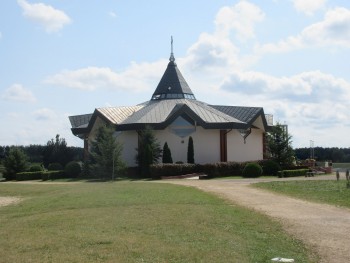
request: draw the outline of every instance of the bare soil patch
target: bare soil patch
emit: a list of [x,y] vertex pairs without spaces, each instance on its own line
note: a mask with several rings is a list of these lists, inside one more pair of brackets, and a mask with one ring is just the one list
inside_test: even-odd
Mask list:
[[[332,263],[350,262],[350,209],[336,207],[331,205],[314,203],[292,198],[251,187],[250,184],[257,182],[273,180],[268,179],[240,180],[235,179],[231,180],[170,180],[166,182],[195,187],[208,192],[214,193],[232,202],[252,209],[265,214],[281,222],[285,230],[290,234],[303,241],[310,249],[318,254],[321,258],[320,262],[324,263],[334,262]],[[314,178],[299,178],[296,180],[328,180],[336,178],[332,176],[327,177],[323,176]],[[282,181],[287,179],[278,179]]]
[[17,197],[1,197],[0,195],[0,207],[9,205],[14,204],[15,204],[21,201],[21,198]]

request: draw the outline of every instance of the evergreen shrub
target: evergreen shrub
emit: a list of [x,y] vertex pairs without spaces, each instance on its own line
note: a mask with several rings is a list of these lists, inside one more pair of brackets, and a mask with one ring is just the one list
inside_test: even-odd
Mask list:
[[15,180],[19,181],[34,180],[38,180],[42,179],[42,175],[43,171],[34,171],[32,172],[25,172],[17,173],[15,177]]
[[243,177],[248,178],[256,178],[261,176],[263,171],[261,166],[257,163],[247,163],[244,168],[242,174]]
[[75,161],[70,161],[72,162],[67,163],[64,170],[67,177],[78,177],[81,173],[82,170],[80,165],[79,163]]

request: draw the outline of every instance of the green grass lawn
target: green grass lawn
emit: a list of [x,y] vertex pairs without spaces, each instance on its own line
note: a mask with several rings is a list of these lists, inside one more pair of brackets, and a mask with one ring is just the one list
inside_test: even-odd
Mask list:
[[279,193],[285,194],[294,197],[299,198],[310,201],[346,207],[350,208],[350,189],[346,188],[346,180],[335,181],[337,180],[328,181],[330,180],[320,180],[318,181],[298,181],[278,182],[260,183],[254,184],[254,187],[262,188]]
[[0,196],[20,196],[25,199],[18,204],[0,208],[0,262],[240,262],[270,262],[270,259],[277,256],[293,258],[298,262],[318,262],[300,242],[290,237],[282,231],[280,225],[264,216],[238,206],[232,205],[217,197],[193,188],[150,182],[122,182],[59,184],[34,184],[0,183]]

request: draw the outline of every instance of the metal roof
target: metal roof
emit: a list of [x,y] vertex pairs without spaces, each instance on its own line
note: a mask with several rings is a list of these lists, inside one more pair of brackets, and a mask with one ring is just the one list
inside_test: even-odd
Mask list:
[[87,127],[91,118],[93,114],[92,113],[90,114],[85,114],[81,115],[69,116],[69,118],[72,128],[75,128],[82,127],[80,128]]
[[118,124],[122,122],[136,112],[142,108],[144,106],[138,105],[134,106],[114,107],[97,108],[96,110],[99,112],[113,124]]

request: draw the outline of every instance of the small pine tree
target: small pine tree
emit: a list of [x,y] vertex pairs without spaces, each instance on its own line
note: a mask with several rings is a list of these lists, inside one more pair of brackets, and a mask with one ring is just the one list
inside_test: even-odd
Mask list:
[[8,156],[5,159],[4,164],[5,168],[5,172],[4,177],[8,180],[14,180],[16,175],[16,173],[23,172],[26,170],[27,166],[27,162],[28,158],[26,154],[25,154],[23,150],[17,147],[13,147],[11,148],[10,148]]
[[102,126],[98,129],[95,141],[93,141],[91,151],[91,161],[92,165],[91,167],[94,175],[103,179],[114,178],[115,174],[119,175],[124,172],[126,166],[124,162],[122,161],[121,156],[123,148],[121,144],[117,141],[113,135],[114,131],[113,127],[106,126]]
[[167,142],[166,141],[163,147],[163,151],[162,162],[165,163],[173,163],[173,162],[170,149],[168,146]]
[[193,163],[195,162],[194,157],[194,149],[193,140],[191,136],[190,135],[188,143],[187,158],[187,163]]

